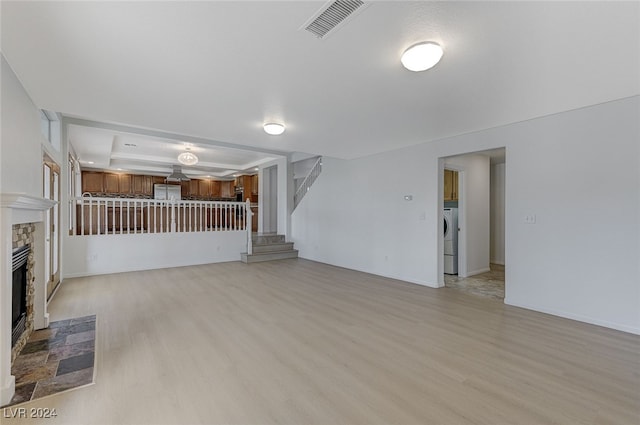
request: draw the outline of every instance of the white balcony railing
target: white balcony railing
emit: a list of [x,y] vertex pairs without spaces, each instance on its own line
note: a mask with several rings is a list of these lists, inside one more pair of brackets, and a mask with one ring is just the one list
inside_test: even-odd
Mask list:
[[164,201],[145,199],[83,197],[70,199],[71,228],[69,230],[69,235],[110,235],[181,232],[247,231],[250,236],[251,230],[251,212],[249,203],[239,202],[195,201]]

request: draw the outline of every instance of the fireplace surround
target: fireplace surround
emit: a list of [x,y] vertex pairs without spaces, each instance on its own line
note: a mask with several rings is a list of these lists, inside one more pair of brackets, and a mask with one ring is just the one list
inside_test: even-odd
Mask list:
[[12,363],[23,348],[34,329],[34,306],[35,284],[35,261],[32,248],[35,242],[36,223],[23,223],[12,225],[12,290],[11,296],[12,302],[12,312],[11,323],[12,327],[11,340],[11,359]]
[[[19,193],[0,193],[0,330],[0,390],[0,405],[5,405],[9,403],[15,391],[15,378],[11,373],[11,365],[22,344],[26,343],[30,331],[48,327],[48,320],[46,294],[46,278],[44,274],[45,240],[44,215],[56,202],[43,198]],[[27,332],[23,332],[14,345],[12,344],[13,314],[13,251],[27,245],[31,247],[28,255],[26,277],[27,282],[26,315],[26,324]]]
[[[33,261],[29,261],[31,250],[30,244],[14,250],[12,256],[12,315],[11,319],[12,327],[12,359],[16,359],[17,353],[16,345],[25,332],[30,333],[28,323],[29,321],[32,329],[33,316],[32,312],[33,302],[27,298],[32,298],[32,271]],[[31,313],[30,321],[28,319],[29,313]]]

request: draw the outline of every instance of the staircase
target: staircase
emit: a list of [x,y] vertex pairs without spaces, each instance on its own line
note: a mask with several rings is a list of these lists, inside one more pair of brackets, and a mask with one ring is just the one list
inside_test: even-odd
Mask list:
[[252,234],[253,253],[250,255],[246,253],[241,253],[241,261],[245,263],[251,263],[285,259],[298,258],[298,251],[293,248],[293,242],[285,242],[285,235],[269,234],[260,235]]
[[[299,185],[296,183],[297,187],[294,196],[294,210],[298,205],[309,190],[322,171],[322,157],[318,157],[314,159],[312,158],[310,159],[315,161],[314,162],[306,175]],[[309,160],[304,161],[300,161],[300,163],[308,162]],[[294,171],[295,169],[295,163],[294,165]]]

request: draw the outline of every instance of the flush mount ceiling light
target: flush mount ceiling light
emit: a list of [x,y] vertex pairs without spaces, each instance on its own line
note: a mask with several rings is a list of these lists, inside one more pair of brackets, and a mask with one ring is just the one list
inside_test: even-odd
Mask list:
[[177,158],[179,162],[185,165],[194,165],[199,162],[198,161],[198,157],[194,154],[188,150],[187,151],[180,154],[179,154]]
[[283,124],[277,123],[265,123],[263,127],[265,132],[270,135],[278,135],[282,134],[285,130],[285,126]]
[[422,42],[413,45],[407,49],[406,49],[401,58],[401,61],[404,67],[409,70],[415,72],[428,70],[437,64],[443,56],[443,49],[439,44],[432,42]]

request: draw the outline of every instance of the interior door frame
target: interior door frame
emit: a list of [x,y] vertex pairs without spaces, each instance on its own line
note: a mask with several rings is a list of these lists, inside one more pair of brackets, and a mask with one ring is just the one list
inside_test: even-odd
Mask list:
[[[444,170],[450,170],[458,172],[458,185],[457,189],[458,199],[458,218],[457,216],[458,236],[457,244],[458,252],[458,277],[467,277],[467,261],[466,263],[467,251],[466,218],[465,187],[464,183],[466,171],[464,167],[448,164],[443,164],[443,170],[441,176],[443,186],[444,184]],[[444,241],[441,255],[444,257]],[[444,198],[443,200],[443,209],[444,207]],[[444,240],[444,233],[442,237]]]
[[[61,179],[61,167],[44,151],[43,156],[42,180],[43,178],[43,197],[57,202],[53,207],[46,211],[45,224],[48,225],[45,231],[45,237],[47,245],[45,252],[48,256],[47,261],[49,265],[48,272],[46,277],[47,299],[52,294],[57,286],[60,282],[60,249],[61,245],[60,228],[61,211],[60,211]],[[47,169],[50,170],[47,174]]]
[[[507,189],[509,179],[507,169],[508,165],[508,150],[506,146],[497,146],[497,147],[458,153],[454,155],[442,156],[438,158],[439,173],[438,182],[439,187],[438,192],[439,198],[437,203],[439,210],[439,222],[438,227],[439,231],[438,252],[439,257],[438,268],[438,287],[444,287],[444,239],[443,228],[444,190],[444,169],[448,169],[460,172],[458,179],[458,225],[460,229],[458,244],[458,276],[463,277],[467,277],[467,235],[466,231],[467,227],[466,194],[465,190],[466,180],[463,167],[452,164],[445,164],[446,160],[451,157],[459,157],[468,155],[481,154],[487,151],[493,150],[504,149],[505,154],[504,197],[504,222],[505,230],[503,236],[503,242],[505,253],[504,264],[508,264],[508,242],[507,238],[508,218],[506,211],[509,201],[509,193]],[[508,276],[506,266],[505,268],[505,279],[504,283],[505,295],[505,300],[508,290]],[[491,184],[489,180],[489,196],[491,198]],[[489,179],[491,178],[489,171]]]

